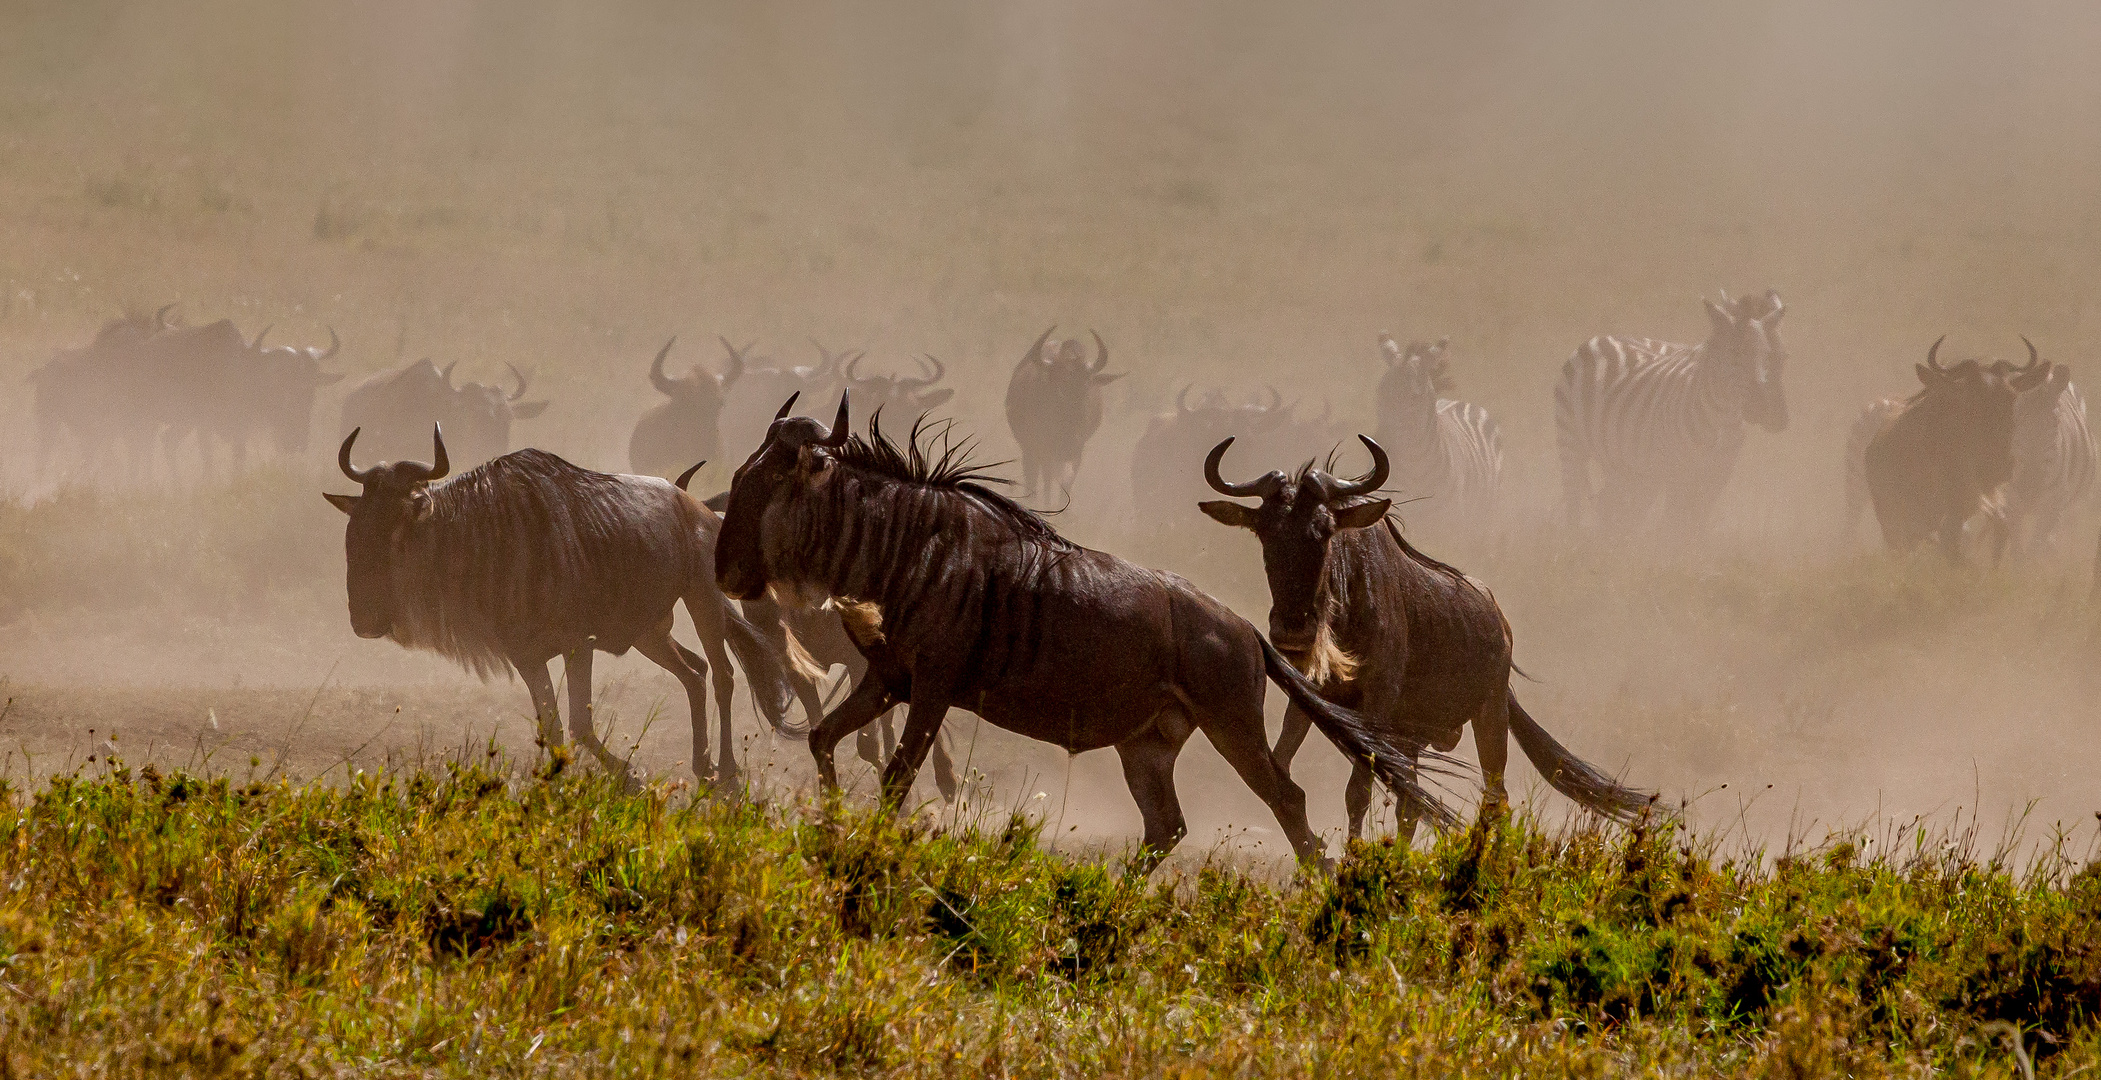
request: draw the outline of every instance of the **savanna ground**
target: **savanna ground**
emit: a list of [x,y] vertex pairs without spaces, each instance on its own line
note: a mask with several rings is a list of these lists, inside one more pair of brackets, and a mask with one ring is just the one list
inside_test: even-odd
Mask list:
[[[2099,708],[2086,602],[2095,520],[2082,514],[2059,552],[1992,572],[1887,556],[1838,531],[1840,446],[1861,401],[1904,391],[1927,342],[2005,356],[2024,332],[2085,379],[2101,272],[2099,20],[2064,6],[1576,5],[913,5],[537,6],[26,3],[0,10],[0,418],[0,747],[9,758],[4,1022],[26,1076],[97,1055],[137,1073],[185,1037],[230,1065],[372,1072],[869,1071],[1697,1071],[2015,1068],[1992,1019],[2023,1023],[2046,1071],[2085,1065],[2095,989],[2085,858],[2101,791],[2088,751]],[[1130,445],[1185,381],[1244,393],[1267,381],[1369,427],[1375,334],[1453,338],[1460,388],[1505,427],[1508,506],[1494,529],[1423,542],[1492,584],[1515,625],[1527,707],[1576,751],[1661,794],[1687,831],[1586,833],[1542,790],[1522,823],[1410,854],[1373,848],[1331,882],[1289,884],[1261,808],[1199,740],[1180,771],[1193,835],[1155,882],[1123,879],[1116,862],[1140,826],[1110,754],[1068,758],[955,717],[956,748],[979,776],[970,806],[921,814],[922,840],[808,799],[807,752],[737,715],[761,783],[753,803],[691,804],[670,787],[625,798],[568,774],[536,780],[524,691],[348,634],[331,456],[338,392],[323,392],[312,451],[241,479],[90,485],[33,474],[26,373],[116,313],[179,300],[192,322],[223,316],[290,342],[341,331],[348,382],[427,354],[485,380],[516,361],[555,404],[513,440],[618,469],[654,348],[676,331],[690,360],[719,332],[804,363],[810,336],[900,367],[924,351],[949,361],[959,425],[1008,455],[999,403],[1011,362],[1046,323],[1101,330],[1123,379],[1061,527],[1082,541],[1183,573],[1259,622],[1267,604],[1255,545],[1184,508],[1130,506]],[[1708,542],[1573,535],[1555,519],[1550,386],[1562,358],[1594,332],[1697,337],[1702,292],[1771,287],[1787,297],[1789,431],[1753,434]],[[600,664],[603,723],[666,785],[687,777],[688,737],[676,684],[636,659]],[[1317,825],[1340,837],[1343,763],[1323,746],[1301,756]]]

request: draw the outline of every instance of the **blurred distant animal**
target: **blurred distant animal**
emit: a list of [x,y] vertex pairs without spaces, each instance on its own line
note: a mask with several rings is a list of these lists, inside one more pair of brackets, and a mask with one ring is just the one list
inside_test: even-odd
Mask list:
[[1714,504],[1732,474],[1750,423],[1778,433],[1789,423],[1783,380],[1787,353],[1777,331],[1785,309],[1776,291],[1761,297],[1705,302],[1711,330],[1705,342],[1691,346],[1642,338],[1599,336],[1581,344],[1564,366],[1555,390],[1555,419],[1567,521],[1573,528],[1585,525],[1586,509],[1594,509],[1598,525],[1621,532],[1634,529],[1660,500],[1665,523],[1680,532],[1704,531]]
[[[1553,788],[1596,812],[1625,822],[1650,804],[1651,796],[1620,785],[1566,750],[1525,712],[1510,687],[1513,634],[1486,586],[1412,548],[1390,516],[1391,501],[1373,495],[1390,480],[1390,460],[1377,441],[1359,436],[1374,461],[1370,474],[1346,481],[1310,465],[1290,475],[1276,469],[1243,484],[1224,481],[1219,466],[1232,438],[1213,447],[1203,466],[1207,484],[1222,495],[1261,499],[1259,507],[1221,500],[1202,503],[1203,512],[1220,523],[1253,531],[1260,540],[1272,601],[1268,629],[1271,642],[1329,701],[1363,715],[1368,725],[1397,744],[1453,750],[1465,725],[1472,723],[1489,803],[1505,803],[1504,768],[1510,734]],[[1372,788],[1372,771],[1358,758],[1346,791],[1350,839],[1360,838]],[[1287,710],[1274,757],[1286,770],[1313,723],[1295,701]],[[1397,836],[1404,842],[1412,836],[1423,807],[1403,805]]]
[[[2049,370],[2040,385],[2018,395],[2015,402],[2012,438],[2013,472],[2003,492],[2010,546],[2017,555],[2034,555],[2054,546],[2057,531],[2066,514],[2087,501],[2094,490],[2097,466],[2097,445],[2088,423],[2087,408],[2067,366],[2043,360]],[[2002,377],[2013,379],[2020,371],[2001,361]],[[2033,364],[2037,359],[2035,347],[2024,338]]]
[[[627,764],[602,743],[591,720],[593,650],[620,655],[632,647],[676,677],[688,694],[693,736],[692,766],[697,776],[727,785],[738,778],[730,724],[734,679],[724,645],[735,651],[762,704],[776,703],[768,717],[783,734],[803,734],[781,726],[789,694],[785,657],[738,615],[714,584],[714,550],[721,519],[665,479],[595,473],[533,448],[504,455],[446,481],[450,463],[441,430],[432,430],[434,463],[407,460],[354,469],[351,456],[358,432],[347,435],[337,457],[343,474],[361,486],[361,494],[325,496],[349,517],[346,533],[347,590],[352,628],[358,635],[436,652],[485,679],[509,667],[523,677],[534,701],[540,736],[550,748],[562,742],[559,710],[547,662],[562,655],[569,684],[569,731],[609,772],[627,777]],[[672,639],[673,607],[683,600],[707,655],[706,661]],[[711,662],[720,732],[720,754],[710,767],[703,676]]]
[[1387,366],[1377,386],[1377,440],[1393,456],[1392,484],[1404,497],[1426,499],[1416,508],[1426,515],[1473,528],[1486,524],[1496,510],[1502,460],[1500,426],[1479,406],[1452,399],[1457,390],[1449,372],[1449,338],[1432,343],[1415,340],[1404,349],[1390,336],[1381,334],[1380,347]]
[[794,396],[807,403],[830,401],[842,386],[841,364],[852,358],[844,353],[835,354],[813,340],[820,358],[817,363],[805,366],[788,366],[763,357],[748,357],[742,378],[726,387],[720,425],[727,462],[734,468],[760,445],[779,403]]
[[1294,415],[1275,386],[1265,387],[1266,397],[1258,397],[1245,404],[1235,405],[1219,390],[1206,390],[1193,405],[1189,399],[1191,387],[1185,386],[1175,395],[1173,411],[1154,415],[1133,449],[1130,472],[1134,507],[1141,519],[1164,523],[1181,523],[1207,493],[1196,472],[1208,448],[1223,438],[1237,435],[1265,440],[1274,438],[1290,425]]
[[160,388],[156,373],[145,369],[145,343],[166,330],[171,303],[151,315],[135,312],[107,322],[87,345],[62,351],[30,374],[36,430],[36,468],[39,475],[50,474],[70,441],[83,476],[136,473],[147,464],[164,415],[151,401]]
[[2003,550],[2006,534],[2001,488],[2012,478],[2015,397],[2042,385],[2050,372],[2033,358],[2028,366],[1997,371],[1970,359],[1948,367],[1937,363],[1937,341],[1926,363],[1914,366],[1923,387],[1871,436],[1862,458],[1866,482],[1886,546],[1903,552],[1928,541],[1937,541],[1949,558],[1960,561],[1964,522],[1983,513],[1992,532],[1994,553]]
[[1176,758],[1189,736],[1199,729],[1271,810],[1303,863],[1320,859],[1323,845],[1307,824],[1303,792],[1277,767],[1266,742],[1262,713],[1265,674],[1353,757],[1371,757],[1381,780],[1435,807],[1404,758],[1410,749],[1366,728],[1363,718],[1328,703],[1244,620],[1182,579],[1072,544],[1035,514],[992,490],[953,444],[928,446],[914,434],[903,447],[884,438],[872,419],[866,439],[851,437],[847,402],[829,427],[809,418],[783,416],[736,476],[718,550],[717,579],[729,595],[748,600],[764,594],[839,605],[871,674],[813,732],[810,745],[823,783],[836,787],[835,744],[902,700],[910,705],[902,741],[883,774],[883,802],[895,807],[908,790],[950,708],[964,708],[1003,728],[1077,752],[1114,745],[1146,825],[1136,869],[1150,870],[1186,832],[1173,777]]
[[630,468],[635,474],[673,477],[697,461],[720,458],[723,453],[720,431],[721,415],[728,392],[745,372],[747,354],[753,345],[736,348],[725,338],[720,339],[729,356],[725,371],[719,375],[696,366],[686,375],[674,378],[665,373],[664,360],[677,340],[674,336],[657,354],[648,373],[654,389],[667,398],[644,413],[635,426],[629,445]]
[[897,375],[864,375],[859,368],[866,355],[858,353],[845,363],[843,374],[846,389],[873,414],[886,411],[894,420],[908,422],[947,402],[954,394],[953,388],[935,388],[945,376],[945,365],[930,355],[920,364],[921,374],[916,377]]
[[514,393],[476,382],[455,386],[452,380],[457,361],[440,370],[426,358],[401,368],[380,372],[363,381],[345,397],[342,406],[341,434],[363,430],[370,452],[386,460],[408,460],[421,451],[418,445],[431,426],[441,424],[454,433],[454,443],[462,461],[474,465],[509,451],[512,421],[536,418],[546,410],[548,401],[521,402],[528,387],[526,377],[513,366],[509,367],[517,384]]
[[1015,367],[1006,393],[1005,408],[1008,425],[1020,449],[1023,477],[1022,496],[1060,497],[1068,502],[1086,445],[1102,423],[1104,387],[1123,376],[1105,373],[1109,361],[1105,343],[1094,333],[1097,356],[1090,362],[1079,339],[1051,340],[1055,326],[1045,330]]

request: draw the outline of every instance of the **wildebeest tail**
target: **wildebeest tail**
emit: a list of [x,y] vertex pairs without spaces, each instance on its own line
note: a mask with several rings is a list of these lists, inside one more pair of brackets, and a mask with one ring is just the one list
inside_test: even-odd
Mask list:
[[1527,758],[1558,792],[1593,811],[1618,821],[1629,822],[1654,803],[1654,795],[1621,785],[1565,748],[1530,716],[1511,693],[1508,699],[1509,727]]
[[1413,804],[1436,827],[1447,828],[1457,824],[1457,816],[1421,785],[1417,761],[1426,757],[1439,764],[1458,765],[1454,760],[1415,745],[1415,758],[1368,725],[1362,715],[1328,701],[1267,639],[1257,635],[1263,650],[1266,673],[1315,724],[1328,737],[1352,757],[1369,761],[1377,776],[1399,797]]
[[787,718],[790,705],[796,697],[790,680],[787,650],[801,650],[801,644],[789,633],[786,639],[787,651],[773,643],[730,605],[725,602],[724,611],[727,643],[745,674],[758,710],[779,735],[786,737],[801,737],[809,734],[809,717],[803,725],[790,724]]

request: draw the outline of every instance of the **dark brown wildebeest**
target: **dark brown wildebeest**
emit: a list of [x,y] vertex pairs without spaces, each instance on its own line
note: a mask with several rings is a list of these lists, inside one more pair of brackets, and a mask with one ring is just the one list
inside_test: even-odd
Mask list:
[[915,417],[946,403],[954,394],[954,388],[934,388],[945,376],[945,366],[936,358],[927,355],[921,363],[922,375],[916,378],[900,375],[863,375],[859,368],[866,355],[858,353],[844,364],[843,375],[846,388],[869,409],[870,415],[887,410],[892,417]]
[[309,444],[315,395],[319,388],[342,380],[343,374],[322,371],[320,365],[340,351],[340,338],[330,329],[331,345],[323,347],[262,346],[270,326],[247,342],[228,319],[203,326],[175,328],[155,339],[149,347],[157,363],[167,368],[170,400],[179,402],[162,433],[164,456],[173,470],[180,441],[194,434],[202,473],[214,473],[222,450],[233,473],[245,472],[249,454],[259,441],[269,450],[286,455],[303,453]]
[[810,734],[821,780],[835,787],[835,743],[901,701],[909,703],[906,731],[882,778],[885,803],[895,806],[908,789],[951,707],[967,709],[998,726],[1076,752],[1114,746],[1146,825],[1139,866],[1149,869],[1179,842],[1186,828],[1174,785],[1174,763],[1187,737],[1200,729],[1274,814],[1301,861],[1319,859],[1323,846],[1306,822],[1304,793],[1276,763],[1266,742],[1262,711],[1265,674],[1354,757],[1370,757],[1380,779],[1449,820],[1417,782],[1414,745],[1372,731],[1361,717],[1324,700],[1245,620],[1180,578],[1072,544],[1039,517],[991,489],[954,444],[930,454],[915,432],[904,449],[884,438],[873,419],[866,439],[850,436],[845,397],[831,428],[809,418],[783,416],[736,474],[718,551],[717,578],[728,595],[752,599],[771,591],[786,602],[840,604],[855,642],[869,659],[869,677]]
[[751,358],[741,379],[727,391],[722,413],[721,432],[725,451],[732,462],[740,461],[762,442],[779,403],[793,395],[808,403],[828,399],[841,388],[843,363],[854,358],[845,353],[834,353],[813,340],[820,359],[815,365],[785,366],[766,358]]
[[1902,552],[1934,539],[1951,560],[1960,561],[1964,523],[1983,512],[1992,532],[1995,557],[2007,539],[2000,491],[2013,474],[2014,404],[2019,394],[2044,384],[2050,369],[2036,363],[2002,372],[1970,360],[1944,367],[1935,361],[1938,341],[1925,363],[1914,367],[1923,387],[1873,434],[1862,455],[1862,469],[1886,546]]
[[1134,506],[1147,516],[1170,524],[1182,521],[1178,507],[1189,507],[1207,494],[1196,471],[1207,449],[1223,438],[1237,434],[1271,439],[1293,426],[1292,410],[1275,387],[1266,387],[1267,399],[1235,406],[1219,390],[1206,391],[1193,406],[1188,400],[1191,387],[1185,386],[1175,395],[1173,411],[1154,415],[1132,451],[1131,480]]
[[[1206,483],[1223,495],[1260,498],[1259,507],[1219,500],[1201,503],[1202,512],[1225,525],[1249,529],[1259,538],[1272,598],[1269,639],[1330,701],[1357,712],[1392,743],[1451,750],[1471,721],[1489,803],[1502,803],[1509,735],[1555,789],[1595,812],[1624,821],[1650,804],[1651,797],[1618,784],[1565,749],[1524,711],[1511,690],[1512,635],[1507,621],[1486,586],[1411,547],[1390,515],[1391,501],[1374,495],[1390,475],[1389,459],[1377,442],[1360,435],[1374,462],[1370,475],[1347,481],[1308,465],[1293,476],[1274,470],[1246,483],[1230,484],[1220,477],[1219,464],[1233,438],[1214,447],[1203,464]],[[1359,837],[1371,796],[1372,774],[1359,765],[1345,791],[1351,838]],[[1294,701],[1274,753],[1286,771],[1309,729],[1311,721]],[[1414,833],[1418,810],[1404,802],[1398,836],[1405,841]]]
[[457,361],[440,370],[427,358],[404,367],[379,373],[359,384],[343,399],[341,435],[361,429],[374,454],[393,460],[407,459],[418,453],[424,434],[436,423],[453,432],[453,443],[463,463],[476,464],[509,451],[511,422],[536,417],[547,409],[547,401],[521,402],[528,385],[523,374],[510,367],[518,387],[510,395],[496,387],[475,383],[455,386],[451,379]]
[[720,339],[729,356],[725,371],[718,375],[696,365],[687,375],[675,379],[665,374],[664,361],[676,340],[675,336],[659,351],[651,365],[649,378],[656,390],[668,399],[647,410],[636,424],[629,443],[630,468],[635,474],[671,477],[694,462],[721,457],[720,419],[727,393],[745,371],[745,355],[753,345],[738,349],[726,339]]
[[1060,496],[1069,501],[1085,447],[1103,420],[1103,388],[1123,374],[1105,374],[1109,355],[1098,333],[1093,335],[1098,356],[1090,362],[1079,339],[1051,341],[1055,326],[1045,330],[1015,367],[1006,393],[1005,410],[1009,427],[1021,451],[1024,496]]
[[[39,476],[49,472],[70,438],[82,475],[103,475],[142,468],[150,459],[152,445],[165,416],[152,399],[161,392],[155,373],[146,369],[147,343],[169,329],[168,314],[176,305],[170,304],[153,314],[130,313],[106,323],[86,346],[63,350],[28,376],[34,396],[33,411],[36,424],[36,468]],[[113,454],[118,468],[112,470],[104,459]]]
[[[785,659],[735,611],[714,584],[714,550],[721,519],[663,478],[599,474],[533,448],[506,454],[438,485],[450,466],[441,433],[433,431],[434,464],[403,460],[358,470],[351,463],[354,429],[339,448],[338,467],[363,489],[358,496],[327,494],[326,499],[350,517],[346,532],[347,587],[352,628],[359,635],[437,652],[485,679],[509,667],[524,679],[533,699],[541,737],[550,747],[561,743],[560,714],[547,662],[562,655],[569,684],[569,730],[609,771],[627,777],[627,765],[602,743],[592,726],[591,671],[594,649],[620,655],[632,647],[679,679],[690,700],[695,775],[729,785],[737,778],[730,722],[734,683],[725,643],[768,701],[789,697]],[[673,608],[683,600],[707,655],[705,662],[672,638]],[[711,664],[720,731],[719,756],[710,770],[703,677]]]

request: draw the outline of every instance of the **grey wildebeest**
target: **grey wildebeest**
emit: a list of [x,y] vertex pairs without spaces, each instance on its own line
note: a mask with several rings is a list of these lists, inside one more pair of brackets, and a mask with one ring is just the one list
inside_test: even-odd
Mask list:
[[[1704,530],[1715,503],[1732,474],[1751,423],[1775,433],[1785,430],[1789,416],[1782,382],[1787,354],[1777,332],[1785,309],[1776,291],[1762,297],[1704,302],[1710,325],[1709,336],[1698,346],[1619,336],[1594,336],[1578,348],[1564,366],[1555,390],[1555,421],[1566,517],[1572,528],[1584,525],[1586,507],[1594,507],[1598,524],[1623,533],[1635,528],[1660,500],[1665,523],[1683,534]],[[1592,484],[1592,466],[1599,472],[1595,489]]]
[[920,376],[862,374],[860,366],[866,355],[858,353],[845,363],[843,371],[845,387],[868,408],[871,415],[887,410],[892,417],[915,417],[946,403],[954,394],[954,388],[935,388],[945,376],[945,365],[932,356],[924,357]]
[[174,328],[154,339],[147,347],[169,371],[171,401],[180,402],[161,433],[164,457],[172,471],[181,440],[194,434],[200,469],[207,474],[217,471],[217,458],[223,452],[233,473],[245,470],[250,452],[258,447],[283,455],[303,454],[309,445],[316,391],[343,379],[343,374],[323,371],[320,365],[340,351],[340,339],[331,328],[329,347],[263,346],[268,327],[246,342],[229,320],[203,326]]
[[1055,326],[1045,330],[1014,368],[1006,394],[1005,411],[1009,427],[1020,449],[1023,475],[1022,496],[1062,497],[1069,501],[1086,444],[1098,430],[1103,418],[1103,388],[1123,375],[1105,373],[1109,360],[1105,343],[1094,333],[1097,356],[1090,362],[1079,339],[1051,340]]
[[452,380],[457,361],[440,370],[427,359],[373,375],[358,385],[343,399],[340,435],[361,429],[373,454],[392,460],[408,459],[418,452],[425,433],[436,423],[453,432],[453,445],[463,464],[477,464],[509,451],[511,422],[539,416],[547,407],[547,401],[522,402],[528,380],[514,367],[510,368],[518,386],[513,393],[479,383],[455,385]]
[[819,354],[819,362],[809,365],[787,365],[762,357],[749,357],[742,378],[727,389],[720,427],[725,451],[732,462],[740,461],[762,442],[779,402],[798,395],[803,402],[827,401],[842,385],[841,365],[853,358],[845,353],[834,353],[815,341],[811,342]]
[[171,303],[152,315],[130,313],[106,323],[86,346],[61,351],[30,374],[36,430],[36,467],[40,476],[50,471],[69,440],[83,474],[105,474],[110,471],[105,458],[113,455],[119,467],[136,471],[147,462],[163,416],[151,401],[161,388],[145,363],[147,342],[168,329],[167,314],[176,306]]
[[1146,824],[1139,866],[1149,869],[1181,840],[1186,827],[1174,785],[1174,763],[1186,738],[1200,729],[1274,814],[1301,861],[1319,859],[1323,846],[1306,822],[1304,793],[1273,760],[1261,714],[1265,674],[1354,757],[1370,757],[1381,780],[1441,812],[1417,783],[1411,755],[1422,748],[1373,732],[1360,717],[1326,701],[1247,622],[1182,579],[1072,544],[1036,515],[992,490],[953,445],[930,455],[915,431],[903,449],[883,437],[873,418],[866,438],[851,436],[845,396],[833,424],[784,415],[736,474],[718,551],[717,578],[728,595],[750,599],[771,591],[786,602],[831,602],[852,613],[846,627],[869,661],[869,675],[810,735],[821,780],[835,787],[834,746],[899,701],[909,704],[904,736],[882,779],[886,805],[901,801],[951,707],[966,709],[1002,728],[1076,752],[1114,746]]
[[[1509,735],[1555,789],[1594,811],[1623,821],[1650,804],[1651,797],[1618,784],[1565,749],[1526,713],[1511,690],[1512,635],[1507,621],[1486,586],[1413,548],[1390,516],[1391,501],[1374,495],[1390,476],[1389,459],[1376,441],[1359,435],[1374,461],[1370,475],[1347,481],[1310,466],[1291,476],[1276,470],[1238,485],[1222,479],[1218,466],[1233,439],[1222,440],[1207,456],[1203,472],[1210,487],[1233,498],[1259,497],[1259,507],[1221,500],[1202,503],[1202,512],[1225,525],[1249,529],[1259,538],[1271,595],[1270,640],[1332,702],[1356,712],[1392,743],[1451,751],[1467,723],[1472,723],[1489,803],[1502,803]],[[1359,765],[1345,790],[1351,838],[1359,837],[1371,796],[1372,774]],[[1294,700],[1273,753],[1287,771],[1312,722]],[[1404,802],[1399,837],[1412,837],[1420,809]]]
[[665,373],[664,361],[676,341],[675,336],[664,345],[651,364],[649,378],[655,389],[667,398],[644,413],[635,426],[629,445],[630,468],[635,474],[672,477],[697,461],[721,457],[720,421],[726,395],[743,374],[750,343],[740,350],[721,338],[729,359],[724,372],[718,375],[696,365],[687,375],[675,378]]
[[[547,663],[565,657],[571,734],[610,772],[626,777],[627,767],[596,734],[591,713],[593,651],[622,654],[632,647],[679,679],[688,696],[693,736],[692,767],[697,776],[727,785],[737,778],[730,719],[734,680],[725,646],[735,651],[761,703],[783,706],[789,695],[784,657],[735,611],[714,584],[714,550],[721,519],[667,480],[592,472],[533,448],[506,454],[452,478],[442,433],[433,429],[433,462],[383,462],[362,470],[352,467],[353,430],[339,449],[338,466],[363,492],[325,497],[346,514],[347,591],[352,628],[360,636],[433,651],[486,679],[508,667],[522,676],[532,696],[540,737],[550,748],[561,743],[560,713]],[[683,600],[707,655],[706,661],[672,639],[673,608]],[[720,726],[719,754],[710,770],[704,677],[710,665]],[[767,715],[784,734],[802,733],[781,727],[781,710]]]
[[1432,343],[1415,341],[1403,349],[1391,336],[1381,334],[1380,347],[1387,366],[1377,386],[1377,440],[1392,456],[1395,488],[1409,497],[1429,500],[1421,507],[1432,517],[1463,527],[1479,527],[1495,512],[1502,460],[1500,428],[1482,407],[1453,399],[1456,389],[1449,372],[1449,338]]
[[1872,435],[1861,457],[1865,480],[1887,547],[1902,552],[1936,539],[1949,558],[1959,560],[1964,523],[1982,513],[1995,533],[1993,551],[2003,550],[2006,536],[2001,487],[2012,478],[2014,406],[2017,395],[2042,385],[2049,369],[2036,363],[2002,373],[1969,360],[1945,368],[1934,361],[1938,341],[1927,363],[1914,366],[1923,387]]
[[1242,432],[1265,438],[1275,436],[1291,425],[1292,413],[1275,387],[1265,387],[1267,398],[1240,405],[1231,404],[1223,392],[1206,390],[1193,406],[1188,399],[1191,387],[1185,386],[1175,395],[1173,411],[1154,415],[1132,450],[1131,479],[1134,506],[1144,515],[1179,524],[1178,510],[1201,500],[1206,493],[1196,471],[1207,449],[1221,439]]

